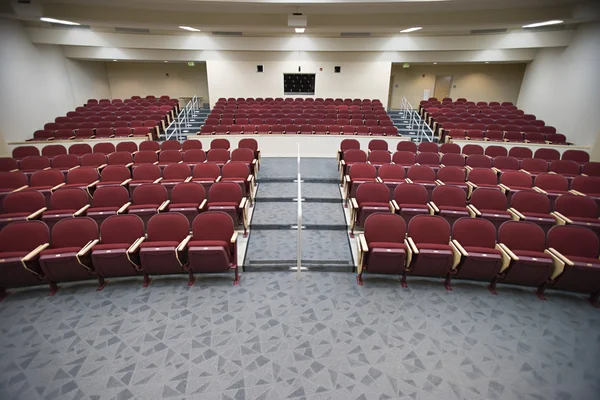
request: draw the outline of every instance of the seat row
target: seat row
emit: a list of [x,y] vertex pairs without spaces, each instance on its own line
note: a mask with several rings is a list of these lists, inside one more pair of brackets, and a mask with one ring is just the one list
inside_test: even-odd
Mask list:
[[151,104],[167,102],[174,104],[178,104],[178,99],[173,99],[167,95],[161,95],[158,97],[153,95],[149,95],[144,97],[138,96],[131,96],[130,98],[124,99],[115,98],[111,100],[112,99],[88,99],[85,105],[87,106],[106,105],[117,105],[125,103],[126,104]]
[[107,278],[130,276],[143,276],[144,288],[150,284],[152,275],[167,274],[188,274],[188,286],[194,285],[195,273],[223,273],[234,272],[234,286],[240,282],[237,261],[237,234],[234,229],[234,221],[227,213],[219,211],[207,211],[196,216],[191,225],[189,219],[177,212],[156,214],[147,221],[147,234],[142,219],[134,214],[112,215],[99,225],[90,217],[73,217],[60,220],[50,229],[44,222],[35,220],[16,222],[9,225],[0,232],[0,298],[7,295],[6,289],[48,283],[53,296],[59,288],[57,283],[94,279],[98,280],[98,290],[102,290],[107,283]]
[[382,125],[378,126],[364,126],[314,125],[260,125],[256,126],[252,125],[209,125],[208,122],[203,125],[199,133],[201,135],[251,134],[310,134],[351,135],[365,135],[388,136],[399,136],[397,128],[393,125],[392,121],[381,121]]
[[544,293],[547,288],[590,294],[590,302],[596,306],[600,297],[600,245],[597,235],[582,226],[554,226],[546,234],[538,225],[525,221],[508,221],[496,228],[491,222],[477,218],[459,218],[452,227],[443,217],[435,215],[417,215],[407,224],[401,216],[388,213],[372,213],[365,221],[365,231],[357,239],[359,253],[357,282],[362,285],[364,272],[379,274],[400,274],[402,286],[407,288],[407,276],[443,277],[446,289],[451,291],[451,279],[455,277],[461,279],[491,282],[486,286],[495,295],[497,282],[537,287],[537,296],[545,300]]
[[344,99],[340,98],[313,98],[309,97],[305,98],[298,97],[292,98],[273,98],[269,97],[265,98],[257,97],[259,98],[251,98],[253,97],[245,98],[240,97],[238,98],[230,97],[228,98],[219,98],[216,103],[218,105],[222,104],[225,105],[264,104],[269,104],[273,103],[278,104],[292,104],[296,105],[301,104],[307,105],[308,104],[322,104],[329,103],[332,105],[344,105],[348,106],[353,105],[382,105],[381,101],[378,99],[361,99],[357,98],[353,99],[348,98]]
[[[158,127],[155,120],[149,120],[147,121],[138,121],[141,126],[131,127],[116,127],[118,128],[108,127],[86,128],[81,127],[65,129],[49,130],[45,129],[35,131],[32,139],[26,141],[57,140],[90,139],[99,138],[126,137],[147,137],[155,132]],[[84,123],[83,125],[93,125]]]
[[174,179],[156,182],[151,180],[128,180],[128,182],[97,182],[88,186],[72,184],[56,188],[50,192],[47,200],[44,192],[35,190],[25,190],[8,194],[3,200],[0,216],[0,229],[15,221],[40,219],[51,227],[62,219],[73,217],[88,216],[100,223],[111,215],[129,213],[137,215],[146,223],[151,216],[163,212],[180,212],[192,221],[199,212],[207,210],[227,211],[235,222],[235,226],[242,225],[245,233],[248,227],[247,214],[250,201],[248,196],[254,188],[254,182],[247,176],[241,177],[227,173],[216,178]]
[[[450,142],[452,139],[463,140],[500,141],[500,142],[523,143],[530,143],[564,145],[568,145],[565,135],[553,132],[549,133],[541,132],[542,128],[532,127],[520,127],[517,131],[486,130],[488,131],[470,129],[468,130],[459,130],[455,129],[445,130],[441,137],[443,142]],[[548,127],[543,127],[547,130],[555,130],[554,128]]]
[[240,125],[303,125],[350,125],[359,127],[362,126],[378,126],[387,121],[391,121],[391,119],[387,114],[369,115],[363,117],[363,115],[357,116],[348,114],[347,116],[342,115],[308,114],[304,116],[296,114],[287,114],[283,114],[266,115],[260,118],[254,117],[249,118],[235,117],[231,117],[217,116],[209,115],[204,124],[213,125],[225,125],[229,126]]

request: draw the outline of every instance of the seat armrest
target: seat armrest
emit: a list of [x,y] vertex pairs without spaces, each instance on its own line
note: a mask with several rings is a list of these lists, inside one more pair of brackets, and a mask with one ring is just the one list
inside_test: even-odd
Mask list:
[[198,211],[202,211],[205,207],[207,203],[207,199],[204,199],[200,205],[198,209],[200,210]]
[[532,174],[528,171],[524,169],[521,169],[518,171],[526,173],[530,175]]
[[234,233],[233,232],[231,239],[230,237],[230,242],[231,244],[235,244],[237,240],[238,234],[235,230]]
[[100,240],[99,239],[95,239],[87,243],[77,254],[77,257],[82,257],[86,255]]
[[193,178],[194,177],[191,176],[187,177],[184,181],[184,183],[186,183],[190,182]]
[[63,186],[67,184],[66,183],[63,183],[59,184],[51,188],[51,192],[53,192]]
[[466,164],[465,169],[470,172],[470,171],[474,169],[470,166],[467,165]]
[[220,182],[222,180],[222,176],[219,176],[215,181],[215,183]]
[[406,239],[409,245],[410,248],[411,246],[411,250],[416,254],[419,254],[419,251],[416,245],[411,237],[407,237],[407,239]]
[[468,255],[460,245],[457,241],[453,240],[450,241],[450,246],[452,250],[453,255],[453,259],[452,270],[456,269],[463,259],[463,257],[465,257]]
[[376,182],[381,183],[383,183],[383,181],[380,177],[376,177]]
[[137,252],[141,244],[145,241],[145,237],[140,237],[128,248],[127,253],[131,254]]
[[431,215],[435,215],[435,214],[440,212],[439,208],[433,202],[429,202],[428,204],[427,202],[428,209],[429,207],[430,213]]
[[121,186],[125,186],[129,184],[132,180],[132,178],[129,178],[127,179],[120,184]]
[[441,186],[445,185],[441,180],[437,179],[434,181],[437,186]]
[[34,249],[21,259],[21,262],[24,263],[28,262],[35,258],[37,256],[44,250],[50,246],[50,244],[48,243],[44,243]]
[[343,178],[344,182],[346,183],[350,183],[351,181],[351,179],[349,175],[345,175]]
[[179,252],[183,251],[183,250],[187,245],[192,238],[193,237],[192,235],[188,235],[187,237],[182,240],[182,241],[177,247],[176,251]]
[[554,265],[554,270],[550,278],[553,280],[563,273],[565,265],[573,266],[574,264],[573,262],[559,252],[553,248],[548,248],[544,252],[552,257]]
[[573,194],[581,196],[586,196],[586,195],[576,190],[572,189],[568,191],[572,194]]
[[26,220],[31,220],[39,218],[47,209],[47,207],[44,207],[40,209],[27,216]]
[[572,224],[573,222],[572,220],[567,217],[556,211],[555,211],[551,213],[555,218],[558,225]]
[[12,191],[11,193],[15,193],[23,190],[29,187],[28,185],[24,185],[24,186],[18,188]]
[[352,208],[357,209],[359,208],[359,206],[357,202],[356,198],[351,198],[350,200],[350,204]]
[[503,243],[498,243],[496,246],[496,248],[498,248],[502,251],[506,253],[512,260],[517,261],[519,260],[519,257]]
[[502,171],[495,167],[490,168],[495,171],[498,175],[500,175]]
[[467,208],[471,217],[476,217],[481,216],[481,212],[474,206],[472,204],[468,204],[470,205],[467,205]]
[[546,191],[536,186],[534,186],[533,189],[538,192],[546,195],[549,194]]
[[467,257],[468,255],[468,253],[457,240],[453,239],[452,241],[451,239],[451,244],[455,246],[461,254],[463,256]]
[[93,182],[86,186],[88,189],[96,186],[100,181],[101,180],[97,180]]
[[364,234],[360,234],[357,238],[357,242],[362,251],[366,253],[367,252],[369,251],[368,245],[365,238]]
[[245,206],[247,202],[247,198],[245,197],[243,197],[238,207],[241,209],[243,209]]
[[76,166],[75,166],[71,168],[70,167],[67,171],[69,172],[78,168],[80,168],[80,166],[78,165]]
[[135,163],[131,162],[125,165],[127,168],[131,168],[134,164]]
[[501,184],[498,184],[498,185],[502,191],[502,192],[506,194],[506,193],[510,192],[511,189],[507,186],[503,184],[499,183]]
[[397,200],[391,200],[391,203],[395,211],[399,211],[400,210],[399,206],[396,201]]
[[99,166],[98,165],[97,170],[100,170],[106,167],[107,165],[108,164],[103,164]]
[[513,219],[518,221],[520,220],[524,220],[527,218],[517,210],[511,207],[507,211],[512,215]]
[[122,207],[117,210],[117,214],[123,214],[132,203],[133,202],[126,202]]
[[408,183],[412,184],[414,182],[409,178],[405,178],[406,183]]
[[45,167],[47,168],[43,168],[43,170],[49,170],[52,168],[50,167]]
[[344,166],[346,165],[345,159],[344,161],[343,158],[340,162],[341,165]]
[[246,179],[246,182],[252,182],[253,177],[252,173],[251,175],[250,173]]
[[164,211],[168,206],[170,202],[170,200],[166,200],[159,206],[157,210],[159,213]]
[[74,217],[80,216],[85,213],[88,208],[92,205],[88,204],[86,205],[85,205],[74,213],[73,216]]
[[388,204],[390,212],[391,213],[395,213],[396,210],[394,205],[391,200],[390,202],[389,200]]
[[161,177],[160,177],[158,178],[154,181],[153,182],[154,184],[159,183],[164,179]]

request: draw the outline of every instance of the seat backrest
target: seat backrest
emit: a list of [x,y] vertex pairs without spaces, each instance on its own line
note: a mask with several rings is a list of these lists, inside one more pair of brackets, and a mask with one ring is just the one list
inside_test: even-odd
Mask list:
[[16,159],[22,159],[29,156],[39,156],[40,152],[38,148],[34,146],[17,146],[19,147],[15,147],[12,151],[12,157]]
[[445,153],[442,157],[440,161],[440,164],[447,166],[460,167],[464,167],[466,162],[466,160],[463,155],[462,155],[458,153]]
[[160,206],[164,201],[168,200],[168,194],[167,190],[163,185],[159,184],[143,184],[135,188],[132,196],[132,200],[133,204],[138,205],[146,204]]
[[247,164],[251,163],[254,159],[254,151],[248,148],[237,148],[232,151],[231,156],[231,161],[239,161],[243,162]]
[[383,180],[395,180],[397,181],[404,180],[406,173],[405,169],[401,166],[396,164],[383,164],[378,171],[378,176]]
[[474,168],[491,168],[492,166],[492,159],[489,157],[485,155],[477,154],[473,154],[468,156],[466,161],[466,165],[471,167]]
[[247,164],[241,161],[231,161],[224,165],[222,169],[222,174],[221,174],[223,178],[237,178],[242,180],[246,180],[249,175],[249,169]]
[[120,207],[129,201],[129,193],[126,188],[118,185],[110,186],[102,186],[96,189],[92,201],[92,207]]
[[41,155],[47,157],[51,158],[61,154],[67,154],[67,149],[62,145],[47,145],[42,148]]
[[160,143],[155,141],[142,141],[139,145],[139,150],[142,151],[151,151],[155,152],[159,150],[160,150]]
[[194,139],[188,139],[183,142],[181,149],[182,151],[186,151],[192,149],[202,149],[202,144],[200,140]]
[[68,149],[68,154],[73,154],[79,156],[81,156],[92,153],[92,149],[90,145],[85,143],[78,143],[71,145]]
[[463,146],[462,150],[462,154],[467,156],[474,155],[482,155],[484,154],[484,150],[482,146],[473,144],[467,144]]
[[492,249],[495,248],[496,240],[496,229],[493,223],[486,219],[478,218],[463,217],[455,221],[452,228],[452,238],[458,241],[462,246],[488,248]]
[[499,190],[491,188],[480,188],[474,191],[471,196],[470,203],[474,206],[479,210],[487,210],[506,211],[507,207],[507,199],[506,195]]
[[507,221],[500,226],[498,232],[498,242],[506,245],[510,250],[515,251],[521,250],[526,251],[533,251],[543,253],[546,248],[546,236],[544,230],[538,225],[532,222],[524,221]]
[[[108,165],[126,165],[132,162],[133,161],[131,153],[122,151],[118,152],[114,152],[108,155],[107,160]],[[139,156],[139,151],[137,154],[136,152],[136,157],[140,157],[141,160],[144,156]]]
[[367,161],[367,154],[363,150],[357,149],[350,149],[343,152],[343,158],[346,163],[354,162],[352,163],[365,162]]
[[548,171],[548,164],[546,160],[539,158],[524,158],[521,162],[521,168],[529,172],[535,173],[546,172]]
[[389,198],[390,192],[388,186],[382,183],[374,182],[366,182],[359,185],[356,194],[356,199],[359,205],[365,202],[370,202],[387,204],[389,202]]
[[80,188],[64,188],[53,192],[50,199],[50,210],[78,210],[89,203],[89,196],[85,190]]
[[459,145],[455,143],[445,143],[440,146],[440,152],[444,154],[444,155],[451,154],[460,154],[461,150],[461,149]]
[[73,247],[82,248],[90,241],[98,238],[98,228],[97,224],[92,218],[86,217],[79,217],[75,218],[69,218],[60,220],[53,226],[51,234],[51,248],[62,248]]
[[578,191],[585,194],[596,194],[600,193],[600,177],[590,176],[579,176],[575,177],[571,183],[571,189]]
[[376,213],[368,216],[364,224],[364,230],[365,238],[368,244],[375,242],[381,242],[404,243],[404,239],[406,234],[406,223],[402,217],[396,214]]
[[572,256],[585,257],[593,259],[597,259],[600,251],[599,239],[596,233],[586,228],[580,226],[566,225],[553,226],[548,232],[547,237],[547,244],[548,248],[553,248],[565,256]]
[[540,148],[536,150],[534,154],[534,158],[538,159],[542,159],[548,161],[559,160],[560,158],[560,153],[558,150],[550,148]]
[[454,166],[446,166],[439,169],[437,175],[437,179],[445,183],[464,183],[466,178],[464,170],[458,167]]
[[254,139],[250,138],[246,138],[241,140],[238,142],[238,148],[248,148],[254,151],[255,153],[258,149],[258,142]]
[[68,172],[66,182],[69,184],[81,184],[88,185],[99,179],[99,177],[97,169],[93,167],[81,167],[72,170]]
[[417,144],[411,141],[400,141],[397,143],[396,150],[399,151],[406,151],[411,152],[416,154],[417,152]]
[[373,150],[368,154],[368,159],[371,163],[382,164],[390,163],[391,161],[391,154],[386,150]]
[[156,165],[152,164],[141,164],[133,169],[132,176],[134,180],[151,180],[153,181],[161,177],[161,172],[160,168]]
[[520,212],[548,214],[550,211],[550,201],[546,195],[535,191],[520,191],[513,194],[511,201],[511,206]]
[[221,148],[214,148],[210,150],[209,149],[207,156],[207,160],[213,162],[226,162],[230,160],[230,158],[229,151],[225,149]]
[[119,142],[116,147],[116,151],[124,151],[128,152],[133,153],[138,151],[138,147],[137,143],[129,141],[124,141],[126,142]]
[[20,165],[20,169],[25,170],[42,170],[45,168],[50,167],[51,163],[50,164],[50,159],[44,156],[28,156],[21,160]]
[[177,140],[171,139],[173,140],[167,140],[161,143],[161,150],[165,151],[166,150],[180,150],[181,148],[181,143]]
[[581,170],[580,165],[576,162],[571,160],[567,160],[563,159],[564,160],[555,160],[550,163],[549,170],[558,174],[579,175]]
[[408,236],[412,238],[415,244],[425,243],[430,244],[442,244],[449,245],[451,229],[449,224],[443,217],[430,215],[418,215],[410,219],[408,226]]
[[166,166],[163,172],[163,177],[165,180],[176,179],[185,179],[191,176],[191,171],[190,167],[186,164],[174,163],[176,164],[170,164]]
[[221,171],[219,167],[216,163],[212,162],[205,162],[207,163],[196,164],[193,170],[193,178],[208,178],[217,179],[221,175]]
[[72,168],[80,164],[79,157],[75,155],[71,154],[62,154],[54,157],[51,162],[53,168]]
[[497,184],[497,175],[495,171],[491,169],[487,168],[475,168],[469,172],[468,176],[468,180],[476,185],[480,184],[493,185]]
[[24,173],[17,171],[13,172],[0,172],[0,189],[16,189],[23,186],[27,186],[29,183],[27,177]]
[[202,184],[193,182],[189,182],[185,183],[180,183],[174,186],[171,195],[171,203],[174,204],[191,203],[200,205],[206,197],[204,186]]
[[101,170],[101,181],[106,182],[122,182],[127,179],[131,178],[131,171],[126,166],[122,165],[110,165]]
[[149,242],[164,241],[172,241],[180,243],[183,239],[187,237],[189,233],[190,227],[189,221],[182,213],[170,212],[168,213],[162,213],[152,216],[148,222],[147,229],[147,239]]
[[226,213],[219,211],[207,211],[196,216],[192,224],[192,232],[193,236],[192,240],[197,241],[221,241],[229,243],[234,233],[234,223],[231,217]]
[[416,162],[423,165],[439,165],[440,161],[439,154],[435,152],[421,152],[416,155]]
[[8,172],[12,170],[18,169],[18,163],[16,159],[11,157],[1,157],[0,160],[0,171],[3,172]]
[[408,178],[414,181],[419,181],[432,182],[436,180],[435,172],[430,166],[424,165],[413,165],[408,169],[407,174]]
[[108,155],[115,152],[116,150],[115,145],[111,143],[98,143],[94,145],[93,150],[94,153],[101,153],[107,155]]
[[582,174],[585,174],[589,176],[600,176],[600,162],[588,162],[583,165],[582,170]]
[[564,176],[557,174],[544,173],[540,173],[535,179],[535,186],[536,186],[544,190],[567,191],[569,190],[569,182]]
[[231,182],[217,182],[210,187],[209,192],[209,196],[210,202],[229,202],[239,204],[242,199],[242,191],[241,187],[237,183]]
[[590,161],[590,156],[588,152],[581,150],[566,150],[562,155],[562,160],[568,160],[576,162],[578,164],[583,164]]
[[515,146],[510,149],[508,155],[512,157],[514,157],[518,159],[531,158],[533,157],[533,153],[531,149],[527,147],[525,147]]
[[353,164],[349,171],[348,175],[350,176],[351,180],[367,179],[371,179],[375,180],[377,175],[377,171],[374,166],[365,162],[358,162]]
[[3,213],[21,213],[25,212],[32,213],[46,206],[45,197],[40,192],[34,191],[19,191],[21,192],[10,193],[3,199],[2,206]]
[[388,150],[388,144],[385,140],[379,139],[374,139],[369,142],[368,148],[372,151],[377,150],[389,151]]
[[514,171],[510,170],[502,173],[500,177],[500,183],[505,185],[509,187],[532,187],[533,183],[531,175],[521,171]]
[[139,216],[131,214],[125,214],[121,215],[113,215],[104,220],[100,227],[100,235],[101,243],[105,244],[114,243],[118,243],[122,244],[126,243],[131,245],[138,239],[144,236],[144,225],[143,221]]
[[48,169],[34,172],[30,179],[32,187],[47,186],[53,187],[57,185],[65,182],[65,178],[63,173],[57,169]]
[[593,218],[593,219],[597,218],[598,208],[595,200],[586,196],[573,195],[569,194],[558,196],[555,203],[555,211],[567,217]]
[[428,201],[428,194],[427,190],[424,186],[417,184],[411,184],[408,183],[399,185],[395,188],[393,197],[397,204],[420,204],[425,205]]
[[502,156],[507,156],[508,154],[508,149],[502,146],[492,145],[486,147],[485,152],[484,154],[492,158]]
[[421,152],[427,152],[438,153],[439,149],[439,147],[437,143],[433,142],[421,142],[418,146],[418,151]]
[[[136,164],[152,164],[158,161],[158,157],[157,153],[151,150],[139,150],[133,157],[133,159]],[[113,154],[109,155],[109,164],[111,164],[110,159],[112,155]],[[135,169],[139,168],[140,167],[136,167]]]
[[447,185],[438,186],[433,189],[432,196],[432,202],[439,206],[466,207],[466,195],[465,191],[461,188],[457,186]]
[[231,148],[230,143],[227,139],[213,139],[210,145],[210,149],[223,149],[227,150]]
[[11,252],[29,252],[35,249],[41,245],[50,242],[50,233],[48,227],[44,222],[34,220],[32,221],[22,221],[10,223],[0,231],[0,253]]
[[182,161],[182,154],[179,150],[173,149],[166,149],[168,150],[163,149],[159,154],[159,162],[164,163],[177,163],[181,161]]
[[415,163],[415,153],[407,151],[396,151],[392,156],[392,162],[403,165],[411,165]]

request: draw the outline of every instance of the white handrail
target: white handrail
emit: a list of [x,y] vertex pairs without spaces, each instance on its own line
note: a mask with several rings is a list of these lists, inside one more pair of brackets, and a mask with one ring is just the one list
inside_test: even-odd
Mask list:
[[296,278],[301,280],[301,260],[302,238],[302,210],[301,183],[300,160],[300,144],[298,144],[297,167],[297,191],[298,189],[297,197],[298,201],[297,218],[298,230],[297,241],[297,255]]

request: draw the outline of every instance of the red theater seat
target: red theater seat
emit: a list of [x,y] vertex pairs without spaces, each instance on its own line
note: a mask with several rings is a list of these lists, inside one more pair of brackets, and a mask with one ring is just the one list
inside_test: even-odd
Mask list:
[[350,199],[350,220],[351,234],[353,234],[355,226],[363,227],[366,219],[372,214],[382,212],[393,212],[394,208],[389,199],[389,189],[385,184],[377,182],[366,182],[359,185],[356,191],[356,196]]

